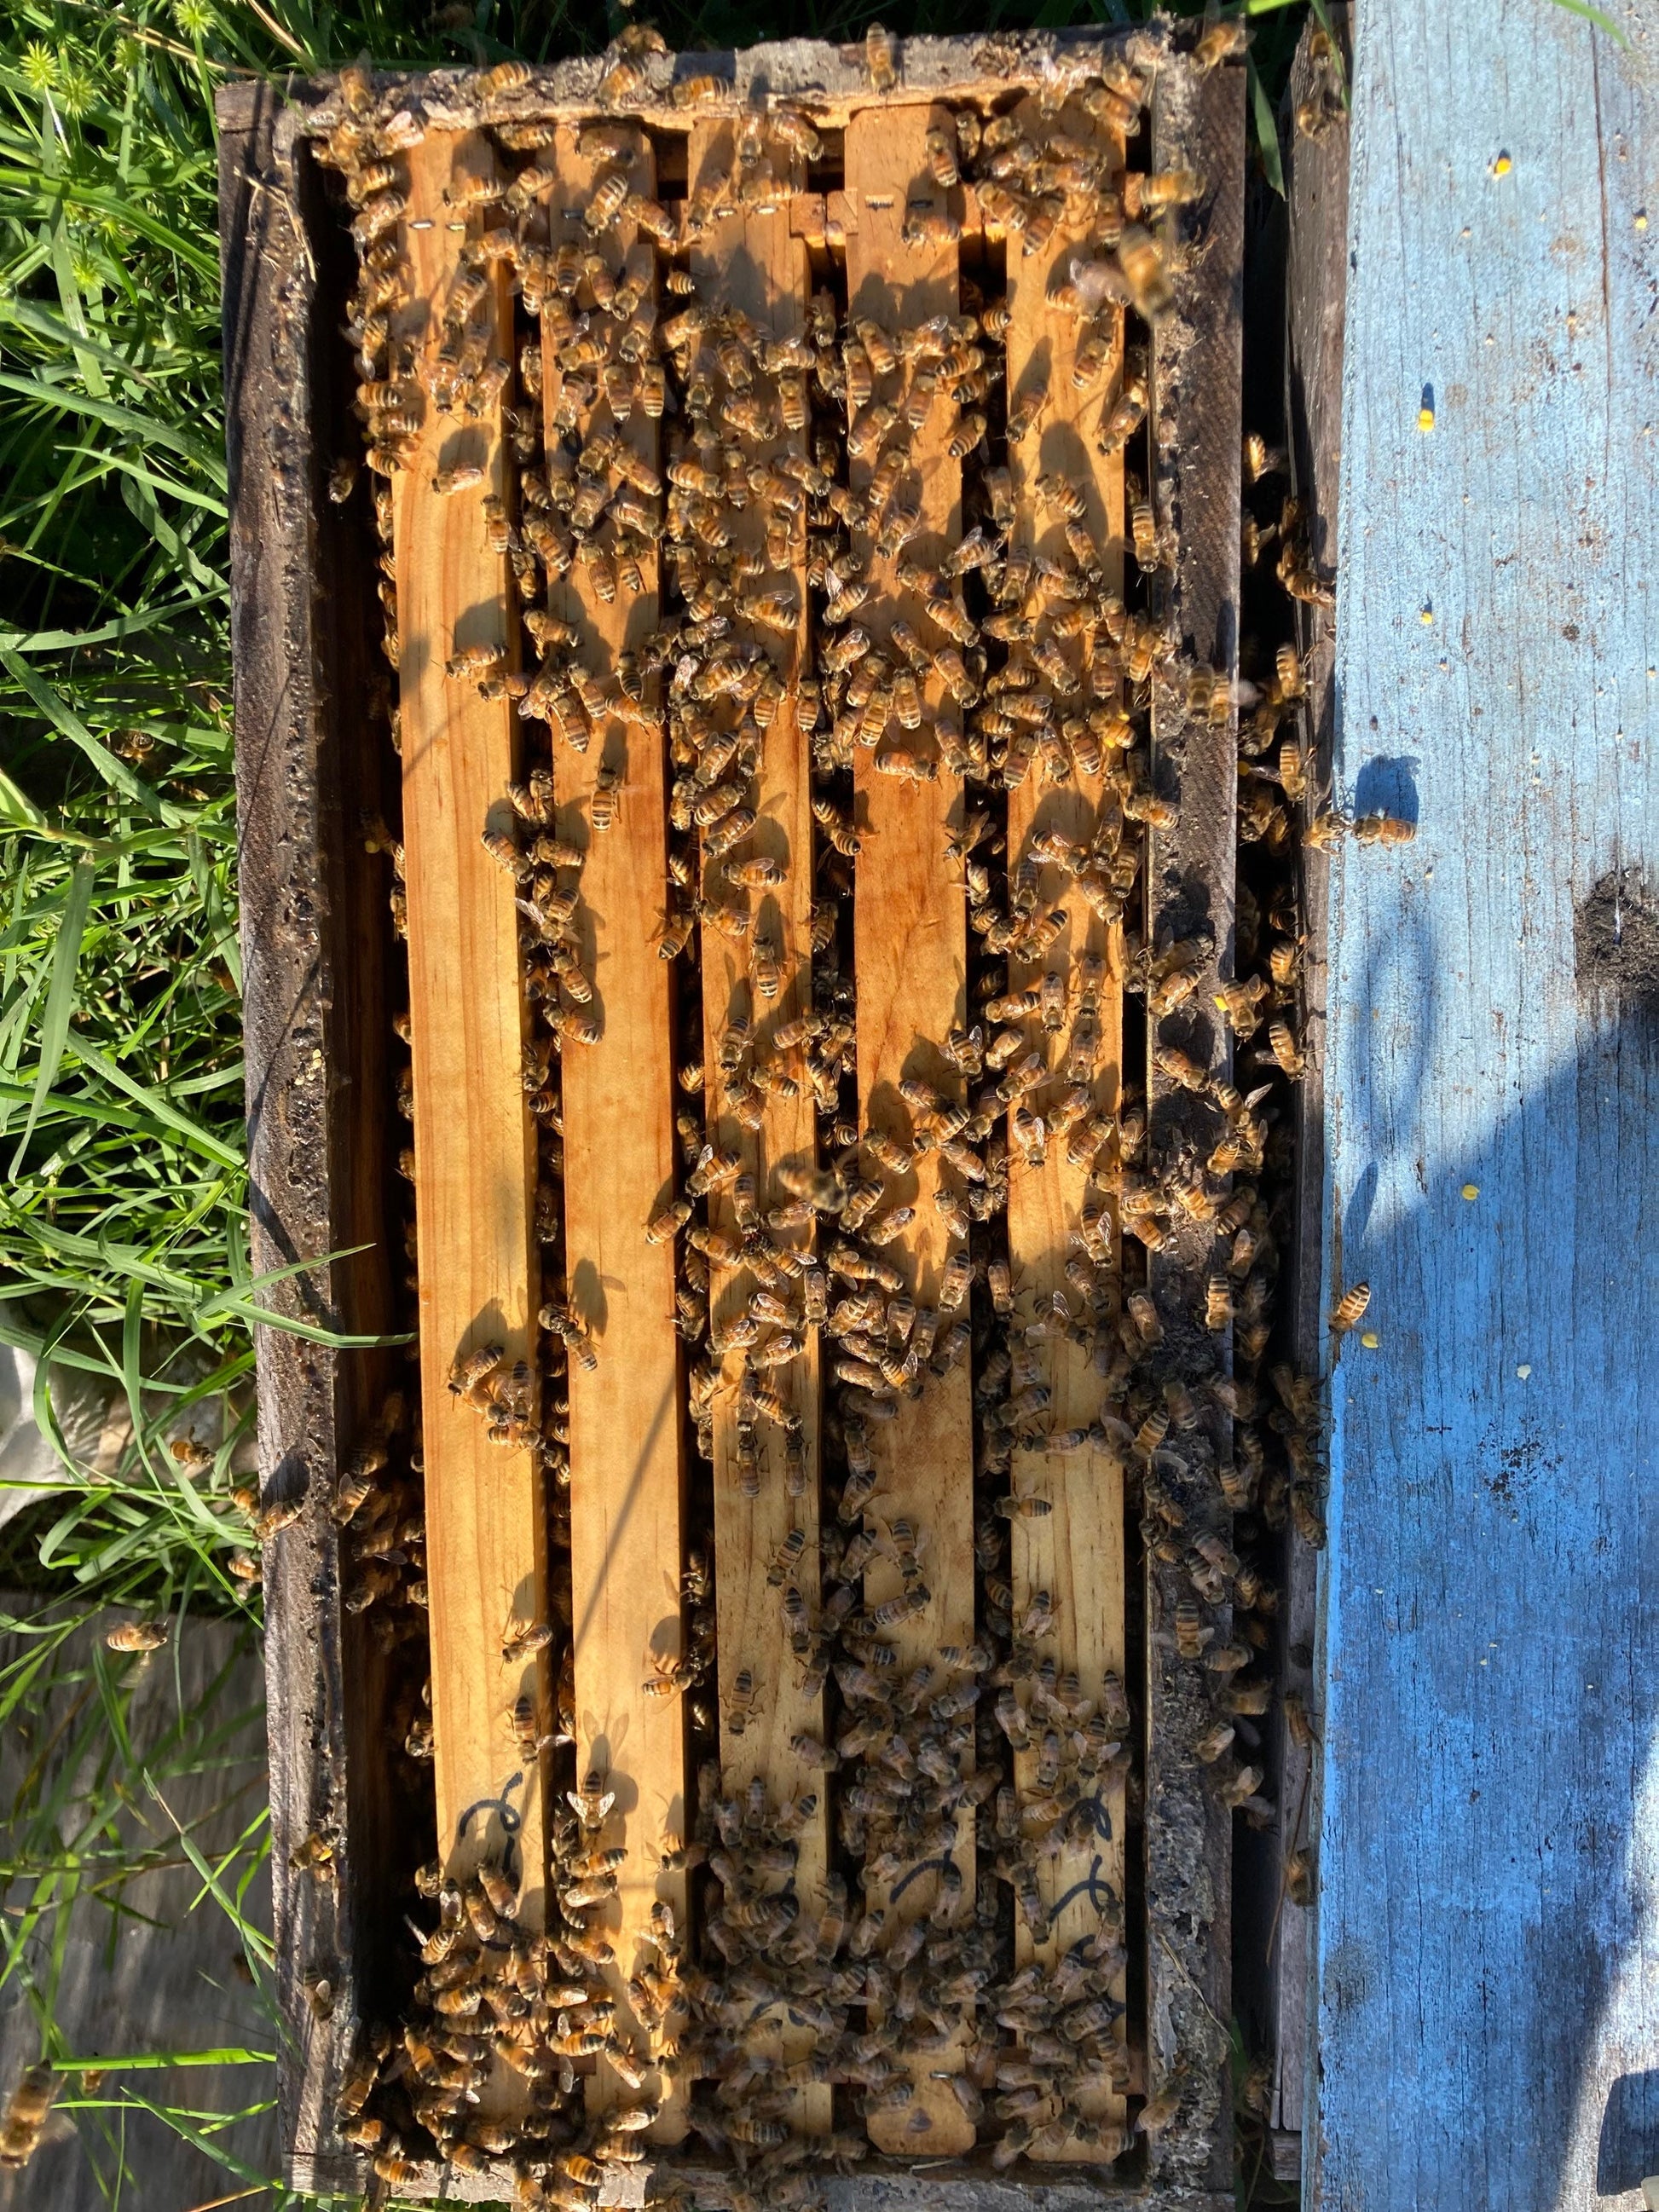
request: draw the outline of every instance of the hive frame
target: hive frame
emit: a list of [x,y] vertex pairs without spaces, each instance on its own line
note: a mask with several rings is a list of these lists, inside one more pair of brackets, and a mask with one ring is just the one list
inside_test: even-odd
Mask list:
[[[339,1331],[373,1334],[389,1327],[392,1292],[385,1236],[386,1133],[352,1106],[386,1085],[379,885],[347,861],[350,823],[376,806],[387,763],[353,714],[375,632],[371,554],[322,493],[328,462],[319,428],[343,410],[346,365],[332,317],[350,282],[349,257],[307,141],[328,112],[329,84],[227,87],[219,101],[237,741],[255,1272],[316,1261],[270,1293],[277,1310]],[[335,2097],[364,1997],[392,1971],[387,1913],[369,1908],[368,1879],[397,1856],[388,1805],[377,1800],[372,1768],[374,1660],[341,1606],[338,1538],[325,1504],[336,1468],[394,1368],[395,1352],[333,1350],[267,1326],[256,1330],[262,1491],[306,1501],[265,1565],[277,1995],[285,2025],[279,2097],[295,2187],[356,2192],[366,2185],[366,2160],[336,2133]],[[1155,2180],[1102,2183],[1083,2170],[1012,2181],[975,2160],[918,2172],[873,2157],[854,2177],[823,2179],[832,2212],[866,2206],[1218,2212],[1232,2201],[1227,2051],[1230,1823],[1190,1756],[1154,1727],[1146,1750],[1148,1953],[1146,2014],[1154,2068],[1184,2054],[1200,2094],[1164,2139]],[[1211,254],[1234,280],[1161,331],[1154,355],[1154,405],[1161,430],[1179,420],[1188,446],[1160,439],[1159,518],[1180,524],[1182,551],[1167,605],[1188,649],[1231,669],[1237,653],[1237,503],[1207,489],[1237,475],[1243,147],[1243,70],[1198,71],[1159,28],[1134,35],[1158,65],[1152,125],[1158,165],[1194,167],[1212,181],[1206,211]],[[665,92],[673,76],[714,70],[732,78],[730,112],[751,98],[785,93],[833,123],[872,99],[859,62],[814,41],[784,41],[734,55],[655,57],[642,122],[684,129]],[[937,93],[986,98],[1121,46],[1120,40],[1034,34],[992,39],[915,39],[902,45],[894,103]],[[1167,856],[1188,884],[1206,883],[1215,916],[1231,914],[1232,730],[1212,747],[1186,747],[1165,720],[1154,754],[1189,818],[1225,826]],[[578,58],[541,71],[495,115],[592,112],[601,63]],[[375,88],[418,96],[440,126],[474,123],[461,72],[377,77]],[[327,1808],[339,1822],[337,1879],[325,1884],[289,1869],[289,1854]],[[431,2169],[412,2181],[414,2193],[482,2202],[501,2195],[506,2179]],[[1169,1711],[1179,1696],[1159,1670],[1155,1626],[1171,1598],[1156,1582],[1147,1590],[1151,1708]],[[702,2203],[721,2203],[730,2179],[701,2162],[668,2161]],[[335,1972],[333,2014],[319,2020],[304,1999],[303,1978],[325,1959]]]

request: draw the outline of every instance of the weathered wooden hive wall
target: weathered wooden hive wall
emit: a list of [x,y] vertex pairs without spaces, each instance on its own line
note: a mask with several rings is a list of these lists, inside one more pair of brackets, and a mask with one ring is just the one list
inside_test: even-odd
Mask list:
[[[252,1097],[263,1267],[334,1256],[283,1290],[314,1329],[416,1339],[356,1351],[270,1331],[259,1352],[266,1499],[301,1504],[267,1554],[287,2120],[297,2183],[582,2203],[689,2178],[699,2192],[884,2189],[920,2201],[1230,2202],[1228,1863],[1234,1809],[1271,1820],[1255,1746],[1271,1685],[1270,1585],[1243,1565],[1266,1499],[1317,1521],[1300,1393],[1258,1421],[1272,1261],[1261,1101],[1299,1061],[1258,902],[1236,929],[1237,775],[1298,707],[1295,664],[1240,689],[1242,69],[1223,31],[1189,34],[665,55],[227,96],[224,165]],[[1299,782],[1283,767],[1252,834],[1291,852]],[[1280,574],[1319,589],[1287,534]]]

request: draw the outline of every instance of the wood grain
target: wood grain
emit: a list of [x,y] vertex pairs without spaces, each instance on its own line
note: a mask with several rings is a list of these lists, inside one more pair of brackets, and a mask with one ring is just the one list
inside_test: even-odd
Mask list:
[[[684,1547],[683,1388],[674,1319],[674,1245],[646,1242],[646,1224],[674,1190],[672,977],[655,944],[666,894],[666,760],[659,721],[624,721],[611,711],[581,751],[557,726],[553,751],[558,837],[586,848],[577,922],[603,1027],[598,1043],[565,1047],[562,1075],[566,1168],[565,1233],[570,1304],[591,1326],[597,1363],[591,1371],[573,1358],[569,1379],[572,1541],[578,1768],[602,1773],[617,1802],[604,1840],[628,1849],[608,1929],[620,2019],[630,2020],[626,1991],[659,1897],[684,1916],[684,1876],[660,1869],[664,1836],[685,1832],[685,1728],[679,1700],[646,1695],[653,1661],[679,1656]],[[659,620],[656,560],[646,557],[642,592],[621,587],[608,605],[580,563],[550,592],[550,610],[579,633],[574,653],[602,684],[611,678],[618,651],[636,648]],[[550,153],[556,179],[547,199],[551,243],[587,239],[580,219],[605,162],[580,155],[572,125],[561,126]],[[581,416],[581,435],[612,430],[650,461],[657,457],[657,426],[639,409],[617,424],[602,393]],[[599,243],[609,263],[655,276],[653,252],[616,226]],[[592,804],[601,768],[623,770],[614,825],[596,828]],[[633,2098],[604,2061],[588,2087],[594,2109]],[[544,398],[550,447],[562,384],[550,339],[544,349]],[[653,2137],[672,2142],[684,2131],[684,2089],[675,2087]],[[652,191],[652,155],[641,134],[630,173],[635,189]],[[651,2042],[636,2021],[634,2047],[643,2055]]]
[[[1293,489],[1309,507],[1309,550],[1322,574],[1330,575],[1336,563],[1349,159],[1348,115],[1339,109],[1318,135],[1293,134],[1287,163],[1289,398]],[[1301,1042],[1306,1069],[1297,1090],[1297,1198],[1291,1325],[1295,1361],[1299,1372],[1318,1373],[1327,1341],[1322,1291],[1327,945],[1328,927],[1328,860],[1317,848],[1304,846],[1300,865],[1304,950]],[[1276,1941],[1272,1959],[1277,2028],[1272,2124],[1283,2132],[1301,2132],[1312,2037],[1313,1915],[1289,1900],[1281,1872]],[[1335,611],[1304,604],[1297,606],[1297,641],[1307,673],[1313,774],[1303,811],[1311,815],[1328,790],[1335,708]],[[1318,1558],[1293,1525],[1287,1528],[1282,1688],[1304,1697],[1318,1729],[1319,1704],[1313,1661],[1316,1631]],[[1278,1790],[1279,1857],[1311,1842],[1314,1818],[1312,1758],[1280,1727]],[[1317,25],[1304,29],[1291,73],[1290,100],[1300,104],[1316,88],[1310,46]],[[1331,11],[1339,38],[1346,38],[1347,9]]]
[[[339,1127],[340,980],[362,952],[368,982],[375,965],[339,896],[343,868],[342,768],[359,730],[373,744],[385,735],[342,714],[327,671],[373,652],[379,615],[362,558],[341,563],[341,512],[325,498],[327,453],[318,425],[331,397],[326,363],[337,307],[325,288],[343,274],[321,242],[332,224],[316,167],[279,142],[281,95],[264,83],[223,88],[218,103],[241,944],[250,1184],[250,1265],[261,1276],[311,1257],[318,1271],[271,1284],[266,1294],[276,1314],[346,1328],[387,1327],[386,1220],[364,1203],[363,1152]],[[343,1661],[353,1621],[341,1605],[339,1536],[327,1509],[335,1474],[366,1412],[359,1356],[313,1344],[279,1326],[255,1329],[261,1486],[287,1481],[305,1491],[305,1510],[264,1559],[275,1995],[285,2023],[276,2085],[288,2172],[303,2187],[320,2166],[358,2165],[337,2136],[337,2095],[368,1963],[353,1872],[336,1889],[289,1867],[289,1854],[326,1819],[343,1820],[349,1841],[362,1835],[386,1794],[347,1753],[355,1689]],[[318,2021],[302,1992],[310,1960],[338,1959],[342,2002],[331,2021]],[[377,1247],[379,1296],[337,1262],[325,1270],[325,1255],[365,1241]]]
[[[799,1496],[785,1480],[783,1433],[769,1423],[758,1496],[744,1497],[737,1464],[737,1386],[744,1358],[730,1352],[714,1409],[715,1571],[722,1788],[730,1797],[759,1777],[775,1806],[815,1790],[819,1808],[799,1831],[791,1885],[804,1917],[821,1912],[829,1844],[829,1792],[790,1747],[798,1734],[822,1741],[825,1725],[823,1692],[807,1695],[781,1620],[782,1589],[774,1567],[787,1540],[798,1532],[806,1547],[787,1575],[816,1619],[820,1588],[819,1342],[808,1330],[803,1352],[767,1379],[785,1394],[801,1425]],[[701,933],[708,1137],[753,1175],[763,1212],[787,1195],[771,1178],[778,1163],[817,1160],[816,1115],[811,1088],[804,1079],[795,1097],[768,1094],[758,1132],[723,1110],[717,1074],[721,1038],[732,1018],[746,1019],[760,1048],[811,1006],[812,819],[811,746],[799,728],[798,683],[807,665],[809,610],[804,523],[796,534],[792,578],[801,618],[793,638],[756,627],[750,635],[771,653],[785,687],[766,737],[752,802],[759,821],[741,851],[777,860],[788,873],[777,890],[749,899],[754,919],[742,947],[712,927]],[[734,308],[776,341],[803,332],[812,286],[807,251],[786,209],[711,222],[691,248],[688,263],[703,302]],[[732,168],[736,132],[732,124],[697,124],[688,137],[688,180],[693,195],[704,175]],[[717,1330],[757,1287],[750,1269],[712,1269],[710,1311]],[[756,987],[750,958],[757,930],[775,932],[781,946],[782,987],[769,1003]],[[833,2091],[826,2085],[798,2092],[791,2100],[798,2132],[823,2135],[832,2124]],[[810,2058],[820,2043],[817,2030],[779,2020],[775,2049],[783,2065]],[[767,512],[757,502],[729,519],[735,545],[765,544]],[[755,1709],[733,1729],[733,1684],[745,1668],[760,1689]],[[709,1194],[710,1226],[733,1237],[736,1219],[725,1194]],[[809,448],[805,428],[753,451],[756,458]],[[705,895],[719,864],[705,857]],[[768,570],[767,588],[781,587],[783,574]]]
[[[530,1451],[489,1443],[484,1415],[448,1389],[457,1356],[485,1345],[499,1345],[507,1362],[535,1358],[534,1138],[521,1080],[526,1016],[513,879],[483,848],[483,830],[510,820],[504,792],[518,765],[512,707],[446,673],[446,659],[467,647],[507,647],[507,562],[486,542],[483,501],[506,490],[500,410],[471,425],[439,412],[428,394],[414,454],[393,479],[414,1121],[422,1391],[439,1849],[459,1875],[483,1856],[508,1857],[512,1838],[491,1806],[506,1802],[520,1816],[525,1920],[536,1925],[544,1905],[544,1808],[539,1774],[526,1774],[509,1717],[514,1698],[537,1686],[540,1663],[502,1658],[507,1620],[543,1618],[545,1540],[542,1493]],[[452,226],[444,197],[462,178],[489,172],[495,156],[481,135],[430,135],[409,155],[409,213],[403,233],[413,297],[393,328],[428,362],[436,351],[467,234]],[[504,346],[510,304],[503,278],[481,311],[493,351]],[[446,497],[434,489],[436,471],[469,464],[483,469],[483,483]]]
[[[1122,386],[1123,338],[1121,311],[1110,311],[1116,336],[1106,375],[1083,392],[1072,375],[1085,325],[1048,296],[1073,255],[1086,249],[1085,232],[1060,224],[1040,252],[1008,257],[1007,382],[1011,404],[1028,389],[1047,392],[1030,434],[1008,447],[1016,509],[1012,543],[1069,563],[1064,513],[1039,478],[1058,478],[1083,495],[1082,521],[1105,557],[1104,589],[1121,593],[1125,521],[1122,453],[1100,454],[1097,426]],[[1098,1704],[1106,1675],[1125,1676],[1124,1470],[1121,1460],[1086,1449],[1060,1453],[1019,1449],[1013,1457],[1014,1490],[1052,1501],[1049,1517],[1012,1521],[1011,1573],[1016,1620],[1045,1591],[1055,1603],[1056,1629],[1041,1644],[1061,1674],[1075,1669],[1083,1697]],[[1057,1294],[1075,1311],[1080,1302],[1064,1272],[1082,1212],[1089,1167],[1071,1162],[1063,1135],[1050,1135],[1041,1164],[1029,1161],[1011,1132],[1007,1237],[1018,1315],[1028,1323],[1051,1309]],[[1099,1012],[1100,1058],[1089,1085],[1094,1108],[1115,1111],[1121,1086],[1122,928],[1098,919],[1073,878],[1051,864],[1040,872],[1040,907],[1065,913],[1066,926],[1041,963],[1009,961],[1010,991],[1038,986],[1050,969],[1066,976],[1075,1007],[1080,958],[1093,955],[1105,964]],[[1049,1939],[1036,1945],[1023,1915],[1015,1915],[1016,1964],[1037,1958],[1047,1966],[1100,1926],[1091,1884],[1103,1880],[1120,1901],[1124,1898],[1125,1790],[1121,1775],[1101,1789],[1096,1835],[1040,1865],[1037,1890],[1051,1916]],[[1108,810],[1121,819],[1104,774],[1076,769],[1070,783],[1048,783],[1038,762],[1008,797],[1010,868],[1027,855],[1033,837],[1056,833],[1086,845]],[[1062,1337],[1046,1347],[1051,1430],[1087,1429],[1100,1408],[1100,1384],[1087,1350]],[[1121,2120],[1124,2102],[1104,2079],[1077,2099],[1090,2119]],[[1060,1066],[1072,1029],[1051,1039],[1035,1015],[1025,1022],[1029,1045]],[[1037,1796],[1037,1749],[1015,1755],[1016,1784],[1024,1797]],[[1086,115],[1065,108],[1058,126],[1085,144],[1095,136]],[[1103,2150],[1073,2137],[1058,2155],[1067,2161],[1099,2162]],[[1115,1239],[1106,1319],[1115,1321],[1121,1297]],[[1069,1086],[1056,1079],[1027,1103],[1041,1113]],[[1121,166],[1121,139],[1109,141],[1112,165]],[[1087,684],[1087,657],[1068,656]]]
[[1382,2212],[1455,2201],[1634,2208],[1659,2142],[1654,1699],[1659,1455],[1647,1387],[1646,1321],[1659,1291],[1652,1212],[1658,788],[1653,756],[1656,542],[1654,200],[1659,129],[1644,79],[1651,11],[1613,5],[1631,50],[1565,14],[1480,10],[1450,28],[1414,7],[1369,0],[1356,21],[1337,638],[1336,803],[1418,815],[1416,842],[1386,852],[1348,845],[1333,870],[1328,1079],[1328,1303],[1342,1285],[1369,1281],[1374,1352],[1350,1340],[1331,1376],[1331,1487],[1323,1619],[1326,1729],[1317,1962],[1319,2197]]
[[[961,780],[942,769],[936,781],[919,784],[878,772],[871,750],[859,747],[854,762],[860,824],[870,835],[857,866],[854,906],[858,1079],[862,1120],[908,1138],[910,1117],[896,1086],[914,1073],[948,1097],[959,1095],[962,1085],[939,1046],[965,1019],[966,908],[961,878],[945,852],[950,824],[961,820]],[[966,1359],[873,1431],[885,1516],[906,1516],[926,1537],[929,1606],[895,1634],[902,1667],[935,1658],[940,1645],[972,1643],[975,1615],[970,1372]],[[932,195],[924,140],[935,111],[919,106],[855,116],[846,133],[846,190],[859,209],[859,229],[846,240],[849,312],[898,331],[958,308],[958,268],[955,244],[913,249],[900,238],[911,194]],[[892,1200],[917,1209],[902,1243],[890,1247],[918,1304],[935,1306],[951,1243],[933,1202],[943,1170],[936,1150],[888,1185]],[[909,442],[910,464],[921,501],[921,527],[912,556],[939,556],[960,537],[960,465],[948,454],[949,409],[937,395],[930,416]],[[949,2049],[912,2062],[917,2107],[931,2117],[930,2154],[953,2155],[971,2148],[975,2132],[940,2074],[960,2058]],[[871,553],[871,602],[932,635],[911,594],[896,586],[896,561]],[[910,1882],[890,1909],[896,1925],[931,1909],[937,1879],[927,1875]],[[873,1609],[901,1592],[899,1569],[884,1559],[866,1574],[866,1603]],[[872,2118],[871,2138],[884,2150],[908,2149],[905,2112]],[[974,1833],[966,1822],[955,1855],[969,1907],[975,1888]],[[930,675],[924,690],[928,720],[942,703],[940,679]],[[850,464],[854,489],[868,481],[872,463]],[[866,1908],[888,1902],[878,1890],[866,1891]]]
[[[313,297],[338,219],[324,204],[303,135],[326,88],[300,83],[287,112],[265,87],[232,86],[222,98],[226,167],[227,353],[242,465],[234,471],[238,587],[238,772],[250,834],[245,852],[250,1018],[249,1078],[266,1266],[355,1241],[365,1096],[356,1059],[340,1060],[340,982],[361,957],[353,905],[338,900],[342,763],[356,772],[380,737],[335,696],[352,665],[335,633],[358,623],[362,663],[372,659],[379,617],[370,592],[338,592],[322,479],[333,453],[313,424],[329,412],[316,364],[337,341],[339,289]],[[325,1510],[309,1511],[267,1562],[274,1750],[283,1818],[308,1824],[318,1792],[349,1783],[352,1829],[338,1911],[289,1922],[295,1948],[279,1947],[286,1990],[285,2118],[295,2183],[349,2193],[365,2185],[364,2161],[334,2135],[331,2084],[357,2000],[337,2008],[332,2028],[318,2029],[298,1993],[307,1940],[320,1936],[340,1952],[341,1990],[380,2008],[385,1960],[399,1952],[398,1884],[386,1880],[377,1852],[360,1849],[359,1813],[392,1806],[392,1778],[348,1622],[342,1641],[333,1583],[337,1548]],[[320,1495],[352,1439],[358,1361],[261,1328],[261,1457],[267,1472],[309,1470]],[[1142,2185],[923,2171],[827,2184],[838,2212],[878,2195],[903,2206],[1045,2207],[1127,2212],[1146,2198]],[[968,41],[909,40],[901,46],[904,81],[915,86],[924,66],[941,87],[969,67]],[[1166,1984],[1201,1970],[1206,1929],[1178,1917],[1158,1929]],[[468,2202],[506,2194],[512,2177],[501,2167],[479,2175],[427,2173],[421,2185]],[[384,1326],[349,1267],[330,1271],[342,1328]],[[739,76],[769,70],[776,89],[827,49],[790,47],[740,57]],[[453,76],[433,81],[430,122],[465,90]],[[1219,2212],[1228,2190],[1181,2192],[1191,2212]],[[701,2169],[687,2179],[709,2195],[724,2179]],[[315,1886],[306,1881],[289,1910],[305,1914]],[[1049,34],[1010,46],[1041,58]],[[262,109],[248,137],[249,94]],[[571,92],[572,112],[592,92]]]
[[[1183,68],[1159,73],[1152,106],[1152,168],[1193,170],[1207,187],[1190,223],[1203,242],[1193,271],[1177,280],[1173,309],[1154,329],[1152,351],[1153,501],[1158,527],[1176,544],[1173,568],[1154,576],[1153,606],[1173,626],[1179,654],[1231,677],[1237,672],[1240,545],[1243,72],[1230,64],[1203,76]],[[1164,2185],[1220,2186],[1232,2168],[1227,2024],[1230,2016],[1231,1820],[1213,1770],[1200,1766],[1191,1746],[1212,1717],[1206,1669],[1176,1651],[1173,1608],[1191,1589],[1185,1569],[1148,1553],[1146,1861],[1149,2080],[1152,2094],[1173,2083],[1181,2096],[1182,2133],[1152,2147],[1152,2170]],[[1155,789],[1180,809],[1175,827],[1149,832],[1146,913],[1149,943],[1194,940],[1202,948],[1198,991],[1176,1012],[1148,1021],[1149,1164],[1162,1175],[1187,1146],[1206,1158],[1222,1131],[1218,1109],[1173,1083],[1156,1064],[1157,1047],[1173,1047],[1222,1078],[1231,1073],[1231,1038],[1215,1013],[1215,991],[1233,973],[1237,778],[1237,708],[1219,722],[1188,716],[1186,687],[1174,664],[1153,673],[1152,771]],[[1231,1334],[1205,1327],[1206,1288],[1216,1240],[1207,1223],[1184,1226],[1149,1264],[1149,1284],[1165,1334],[1152,1363],[1158,1375],[1187,1378],[1231,1363]],[[1231,1450],[1230,1423],[1214,1405],[1158,1459],[1158,1480],[1193,1530],[1231,1528],[1216,1474]],[[1230,1608],[1207,1611],[1220,1642],[1230,1634]]]

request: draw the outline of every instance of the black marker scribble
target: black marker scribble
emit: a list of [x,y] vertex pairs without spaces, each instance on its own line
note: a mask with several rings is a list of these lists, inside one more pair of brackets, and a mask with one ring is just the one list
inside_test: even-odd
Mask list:
[[1115,1908],[1118,1899],[1111,1884],[1102,1878],[1103,1861],[1097,1854],[1091,1863],[1090,1873],[1067,1890],[1055,1903],[1052,1917],[1057,1918],[1068,1905],[1080,1896],[1087,1895],[1097,1911],[1103,1916]]
[[1109,1812],[1101,1796],[1086,1802],[1091,1825],[1097,1838],[1103,1842],[1109,1843],[1113,1838],[1114,1832]]
[[[1056,1918],[1078,1897],[1086,1895],[1097,1911],[1103,1915],[1116,1907],[1119,1900],[1110,1883],[1103,1880],[1103,1862],[1098,1852],[1093,1858],[1089,1874],[1076,1883],[1057,1900],[1053,1911]],[[1100,1794],[1085,1803],[1091,1829],[1099,1842],[1109,1844],[1113,1840],[1114,1832],[1109,1811]]]
[[896,1884],[890,1893],[890,1902],[896,1905],[906,1891],[917,1878],[928,1872],[943,1873],[954,1864],[953,1858],[947,1854],[936,1859],[920,1861]]
[[524,1783],[523,1772],[516,1771],[506,1780],[499,1795],[473,1802],[459,1816],[456,1830],[457,1843],[465,1839],[475,1814],[494,1814],[498,1820],[507,1844],[503,1855],[502,1873],[516,1887],[521,1880],[522,1859],[517,1838],[522,1826],[522,1814],[510,1804],[511,1793]]

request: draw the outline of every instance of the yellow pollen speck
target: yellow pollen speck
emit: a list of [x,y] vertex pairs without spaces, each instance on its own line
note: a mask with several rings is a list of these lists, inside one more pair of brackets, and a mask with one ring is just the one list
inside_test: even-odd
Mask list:
[[1420,612],[1420,620],[1424,627],[1432,626],[1434,618],[1431,605],[1425,605]]
[[1472,1182],[1462,1185],[1461,1194],[1465,1200],[1474,1201],[1479,1195],[1479,1186]]
[[1495,177],[1502,177],[1510,173],[1513,164],[1510,156],[1505,152],[1500,152],[1494,160],[1492,165],[1492,174]]
[[1638,231],[1645,231],[1648,226],[1648,217],[1644,210],[1637,212],[1633,219],[1633,227]]
[[1431,407],[1425,405],[1419,409],[1417,420],[1419,431],[1426,433],[1433,429],[1435,422],[1434,412]]
[[1369,1330],[1363,1333],[1360,1339],[1362,1346],[1371,1351],[1379,1347],[1380,1339],[1376,1332]]

